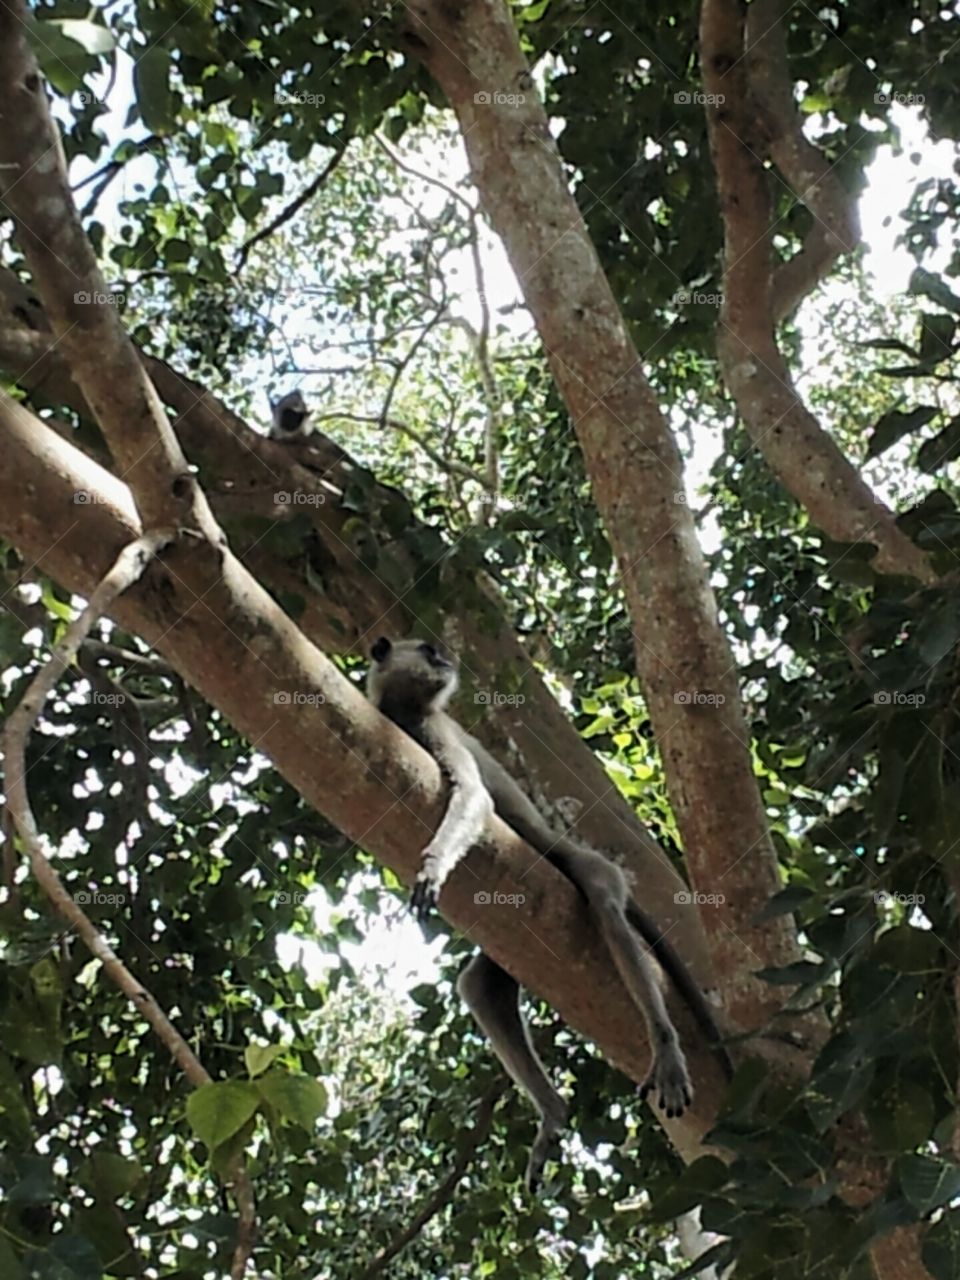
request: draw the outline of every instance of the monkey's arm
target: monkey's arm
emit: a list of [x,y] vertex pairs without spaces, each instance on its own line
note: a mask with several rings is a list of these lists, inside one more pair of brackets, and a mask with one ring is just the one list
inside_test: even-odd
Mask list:
[[421,919],[435,903],[445,881],[456,866],[480,839],[494,806],[471,752],[461,743],[458,727],[446,718],[441,731],[427,730],[425,746],[434,756],[449,784],[449,795],[447,807],[437,831],[423,851],[421,867],[412,895],[411,906]]

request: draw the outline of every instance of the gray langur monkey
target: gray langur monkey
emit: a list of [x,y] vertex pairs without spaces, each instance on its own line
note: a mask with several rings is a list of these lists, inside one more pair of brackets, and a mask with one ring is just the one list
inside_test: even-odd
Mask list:
[[[449,789],[446,810],[436,833],[425,847],[410,906],[421,920],[433,906],[448,876],[482,835],[490,815],[495,812],[579,888],[626,989],[646,1021],[653,1060],[639,1095],[652,1094],[667,1117],[679,1116],[692,1103],[693,1089],[681,1045],[641,939],[648,943],[723,1060],[727,1076],[731,1067],[709,1004],[678,955],[655,924],[631,899],[623,872],[606,857],[554,831],[504,768],[444,710],[459,684],[456,664],[433,644],[414,640],[393,642],[382,636],[372,647],[366,690],[371,701],[433,756]],[[533,1047],[519,1005],[519,983],[482,951],[467,963],[458,980],[458,990],[510,1076],[535,1104],[541,1121],[527,1164],[526,1185],[536,1188],[551,1145],[566,1124],[567,1110]]]
[[300,391],[296,390],[286,394],[271,405],[272,422],[269,436],[274,439],[291,440],[304,439],[309,435],[310,429],[308,422],[310,412]]

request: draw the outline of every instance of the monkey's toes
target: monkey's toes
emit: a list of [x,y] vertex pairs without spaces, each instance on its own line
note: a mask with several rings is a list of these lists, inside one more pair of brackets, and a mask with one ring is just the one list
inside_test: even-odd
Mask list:
[[693,1089],[682,1053],[678,1050],[657,1056],[646,1079],[640,1087],[639,1096],[644,1101],[651,1092],[656,1099],[658,1106],[668,1118],[679,1118],[693,1103]]

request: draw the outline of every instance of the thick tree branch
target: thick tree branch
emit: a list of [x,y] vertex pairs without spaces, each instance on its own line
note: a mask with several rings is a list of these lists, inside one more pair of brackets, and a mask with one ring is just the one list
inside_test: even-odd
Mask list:
[[[387,578],[356,552],[345,526],[351,515],[331,496],[343,490],[362,468],[338,445],[318,431],[297,447],[280,445],[256,433],[214,395],[159,360],[145,357],[147,368],[164,402],[177,412],[173,425],[190,462],[197,466],[219,519],[255,514],[285,519],[296,513],[291,504],[278,508],[274,494],[298,490],[328,499],[297,508],[309,516],[315,541],[310,557],[322,560],[323,592],[307,587],[303,568],[264,548],[261,537],[230,526],[232,547],[275,596],[300,598],[299,627],[322,650],[363,654],[378,634],[406,635],[417,626],[406,595],[422,570],[405,562],[400,545],[391,544],[391,563],[405,565],[405,576]],[[459,708],[464,722],[550,812],[578,812],[577,829],[586,841],[613,854],[643,890],[643,904],[670,934],[703,986],[716,987],[720,978],[708,950],[696,906],[677,894],[686,887],[671,863],[610,780],[597,757],[576,733],[505,618],[503,602],[488,582],[484,609],[455,597],[449,605],[467,686],[488,690],[519,683],[524,700],[472,702],[469,687]],[[0,364],[22,385],[69,404],[83,417],[86,403],[54,350],[31,348],[34,360],[19,364],[25,325],[36,339],[52,343],[41,307],[13,274],[0,268]],[[371,483],[364,477],[373,504],[396,501],[397,492]],[[69,439],[71,431],[53,420],[48,425]],[[129,506],[127,488],[120,486],[116,501]]]
[[[376,854],[408,884],[414,880],[421,850],[436,826],[443,805],[439,771],[430,757],[390,722],[314,647],[231,555],[224,556],[221,578],[213,584],[193,555],[176,558],[171,551],[114,604],[111,612],[120,625],[139,634],[260,750],[301,794],[358,844]],[[568,1023],[596,1041],[611,1061],[639,1081],[648,1067],[643,1030],[572,885],[498,820],[491,825],[491,839],[454,872],[441,898],[442,913],[529,988],[550,1002]],[[119,549],[137,535],[136,516],[122,486],[8,397],[0,397],[0,420],[6,464],[0,475],[0,532],[70,590],[88,594]],[[678,1148],[689,1157],[697,1150],[723,1087],[722,1071],[703,1045],[685,1008],[671,995],[671,1007],[686,1043],[699,1090],[694,1108],[680,1119],[664,1122]],[[523,904],[513,909],[476,906],[476,889],[520,895]],[[77,487],[94,489],[97,499],[78,509],[71,500]]]
[[[771,79],[777,72],[786,76],[780,35],[767,30],[757,36],[765,114],[758,109],[751,91],[743,15],[739,0],[704,0],[701,15],[701,52],[709,137],[723,217],[725,242],[724,299],[718,336],[718,351],[724,378],[752,439],[784,486],[805,508],[816,526],[839,542],[865,542],[878,547],[873,564],[880,572],[902,574],[930,583],[935,578],[928,557],[898,529],[894,514],[881,502],[801,400],[775,337],[776,309],[783,306],[782,298],[776,303],[771,249],[772,205],[764,162],[769,147],[762,120],[770,118],[778,135],[777,154],[795,179],[806,179],[813,211],[830,220],[827,226],[833,242],[853,233],[834,183],[825,177],[825,162],[815,165],[789,128],[782,89],[773,90]],[[800,276],[809,269],[802,265],[793,270]]]
[[700,914],[731,1013],[745,1026],[775,1011],[780,996],[752,976],[760,965],[785,963],[795,955],[795,942],[789,922],[755,923],[762,906],[779,885],[776,860],[754,774],[732,656],[721,626],[690,510],[674,498],[684,488],[678,447],[657,404],[567,182],[508,7],[500,0],[479,0],[467,6],[450,6],[442,0],[416,0],[401,9],[406,51],[433,73],[457,115],[475,182],[488,217],[503,241],[573,420],[599,508],[617,560],[635,630],[635,653],[695,886],[724,900]]
[[28,12],[23,0],[0,0],[0,198],[17,221],[17,234],[51,324],[74,377],[104,433],[121,474],[132,490],[147,527],[194,528],[216,543],[219,536],[205,500],[191,474],[159,400],[120,321],[116,299],[111,295],[83,230],[71,195],[59,132],[49,110],[44,83],[26,37]]

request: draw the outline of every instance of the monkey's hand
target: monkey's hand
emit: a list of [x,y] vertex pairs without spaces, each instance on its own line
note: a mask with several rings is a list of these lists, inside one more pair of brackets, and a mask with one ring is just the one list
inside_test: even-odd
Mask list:
[[421,924],[425,922],[431,911],[436,905],[439,891],[433,876],[428,870],[424,869],[418,875],[410,900],[410,909]]
[[640,1087],[640,1098],[645,1099],[651,1092],[656,1099],[659,1107],[668,1118],[680,1117],[693,1102],[693,1090],[684,1055],[679,1043],[667,1043],[655,1051],[653,1063],[646,1079]]

